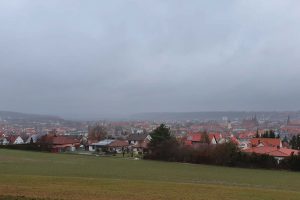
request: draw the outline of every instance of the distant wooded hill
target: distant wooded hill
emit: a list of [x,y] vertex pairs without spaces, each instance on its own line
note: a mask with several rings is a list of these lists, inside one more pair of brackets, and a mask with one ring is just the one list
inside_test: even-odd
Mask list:
[[288,116],[293,119],[300,119],[300,112],[298,111],[275,112],[266,112],[260,111],[256,112],[236,111],[238,112],[233,111],[225,112],[227,111],[224,111],[220,112],[163,112],[143,113],[135,114],[131,116],[132,119],[143,120],[222,120],[223,117],[227,117],[229,120],[240,119],[244,119],[251,118],[255,116],[259,119],[272,120],[287,120]]
[[0,111],[0,118],[3,120],[47,120],[58,121],[63,120],[63,119],[57,116],[46,115],[34,114],[21,113],[17,112],[5,111]]

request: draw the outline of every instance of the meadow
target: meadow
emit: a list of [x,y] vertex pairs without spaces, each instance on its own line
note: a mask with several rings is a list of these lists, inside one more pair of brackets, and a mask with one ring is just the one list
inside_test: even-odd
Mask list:
[[66,199],[79,200],[83,199],[100,200],[115,200],[119,199],[130,200],[158,200],[162,199],[207,200],[214,200],[218,199],[229,200],[254,200],[258,199],[271,200],[281,199],[290,200],[300,200],[300,173],[287,171],[280,171],[234,168],[214,166],[141,160],[134,160],[130,158],[112,157],[101,157],[82,155],[58,154],[22,151],[0,149],[0,200],[23,200]]

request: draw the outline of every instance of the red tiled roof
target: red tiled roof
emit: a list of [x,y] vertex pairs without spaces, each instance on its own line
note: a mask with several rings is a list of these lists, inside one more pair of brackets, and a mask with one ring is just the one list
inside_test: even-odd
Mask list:
[[116,140],[114,141],[107,146],[111,147],[120,147],[129,146],[128,141],[120,140]]
[[252,138],[250,141],[250,142],[252,146],[256,146],[260,144],[261,143],[265,145],[263,146],[269,146],[274,147],[281,146],[281,140],[278,138]]
[[15,141],[19,136],[11,135],[6,138],[9,142],[9,143],[13,144]]
[[240,133],[238,136],[238,138],[243,139],[251,138],[255,137],[256,133],[257,132],[249,131],[245,131],[247,132]]
[[270,147],[262,146],[264,147],[253,147],[248,149],[242,150],[243,152],[248,153],[265,154],[276,157],[287,157],[293,155],[291,154],[298,155],[300,151],[296,150],[284,148]]
[[58,137],[53,137],[52,143],[55,144],[63,145],[66,144],[70,144],[79,143],[79,140],[71,137],[61,136],[56,136]]
[[97,143],[99,141],[97,140],[88,140],[88,144],[91,145],[89,144]]
[[239,143],[238,139],[234,136],[232,136],[231,138],[230,136],[230,141],[234,143],[235,144],[239,144]]
[[48,136],[44,136],[43,141],[43,142],[48,143],[53,145],[57,145],[74,144],[78,144],[81,142],[77,139],[72,137],[62,136],[56,136],[46,135]]
[[145,141],[141,142],[133,146],[135,148],[142,148],[147,149],[148,147],[149,141]]
[[[185,143],[187,145],[192,145],[193,142],[200,142],[202,138],[203,133],[191,133],[187,134],[187,135]],[[210,142],[212,142],[212,141],[215,137],[215,135],[213,134],[208,134]]]
[[218,141],[222,138],[224,138],[222,134],[218,133],[209,133],[209,137],[210,135],[214,136],[217,141]]

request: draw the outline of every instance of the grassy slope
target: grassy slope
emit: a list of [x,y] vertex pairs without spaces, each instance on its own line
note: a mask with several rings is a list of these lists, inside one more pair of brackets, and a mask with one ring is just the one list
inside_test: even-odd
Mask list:
[[31,197],[36,197],[58,199],[81,199],[85,198],[94,199],[160,199],[225,199],[296,199],[300,199],[300,173],[281,171],[258,170],[218,167],[213,166],[147,161],[138,161],[120,158],[104,158],[85,156],[39,153],[5,150],[0,150],[0,194],[7,195],[17,195]]

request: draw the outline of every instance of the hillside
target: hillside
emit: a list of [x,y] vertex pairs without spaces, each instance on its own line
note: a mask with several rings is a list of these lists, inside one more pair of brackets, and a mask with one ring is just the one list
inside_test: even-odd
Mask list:
[[157,200],[172,199],[177,200],[181,199],[194,200],[216,200],[221,198],[224,200],[250,200],[254,199],[275,200],[279,199],[294,200],[300,199],[300,173],[283,171],[257,170],[232,168],[200,165],[162,162],[139,160],[133,160],[129,158],[84,156],[63,154],[40,153],[6,150],[0,150],[0,193],[3,200],[5,195],[12,196],[23,196],[24,199],[32,197],[44,199],[70,199],[74,200],[89,199],[96,200],[100,199],[111,200],[123,199],[128,200]]
[[288,116],[289,116],[294,119],[299,119],[300,117],[300,112],[294,112],[290,111],[282,112],[269,112],[259,111],[255,112],[237,111],[225,111],[215,112],[211,111],[213,112],[161,112],[141,113],[135,114],[131,116],[132,119],[141,120],[152,120],[156,121],[163,120],[196,120],[200,121],[211,120],[222,120],[223,117],[227,117],[227,118],[232,120],[237,119],[244,119],[249,118],[255,116],[260,119],[273,120],[287,120]]
[[57,116],[46,115],[34,114],[21,113],[17,112],[5,111],[0,111],[0,118],[3,120],[39,120],[37,121],[42,120],[56,121],[63,120],[63,119]]

